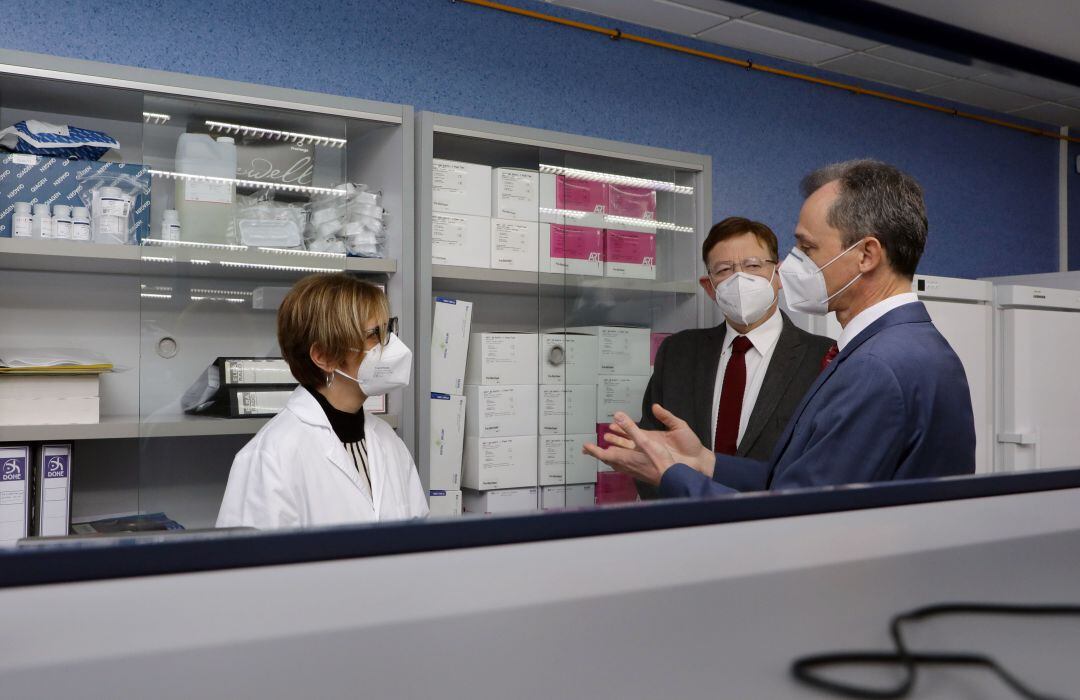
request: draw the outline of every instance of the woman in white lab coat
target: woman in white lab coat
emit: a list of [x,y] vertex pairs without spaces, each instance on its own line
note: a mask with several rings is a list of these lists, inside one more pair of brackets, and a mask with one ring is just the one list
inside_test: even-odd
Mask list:
[[403,443],[386,421],[363,411],[365,399],[408,385],[411,369],[411,352],[395,334],[396,319],[390,319],[387,298],[380,288],[345,274],[319,274],[306,277],[296,284],[285,298],[278,312],[278,339],[282,354],[299,383],[282,412],[269,421],[234,458],[216,526],[252,526],[260,529],[369,522],[426,517],[429,509],[412,458]]

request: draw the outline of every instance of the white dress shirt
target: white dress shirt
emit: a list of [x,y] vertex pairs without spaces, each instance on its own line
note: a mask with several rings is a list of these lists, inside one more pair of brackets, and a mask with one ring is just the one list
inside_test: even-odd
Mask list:
[[[783,327],[782,317],[778,308],[769,319],[745,335],[754,346],[745,353],[746,379],[740,417],[737,444],[741,441],[758,395],[771,358]],[[724,346],[719,361],[713,396],[711,425],[714,437],[724,376],[728,362],[732,354],[732,343],[738,335],[729,325],[725,333]]]
[[865,309],[850,320],[846,327],[844,327],[837,341],[838,350],[843,351],[846,345],[860,333],[885,314],[901,306],[919,301],[918,296],[914,293],[909,292],[890,297]]

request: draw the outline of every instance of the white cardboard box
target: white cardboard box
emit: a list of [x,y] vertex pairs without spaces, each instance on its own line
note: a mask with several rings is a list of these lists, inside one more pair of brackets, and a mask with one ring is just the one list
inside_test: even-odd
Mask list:
[[466,363],[470,338],[472,307],[472,303],[443,297],[436,297],[434,302],[431,354],[431,392],[453,395],[462,395],[464,388]]
[[538,218],[539,194],[539,173],[534,170],[511,168],[494,168],[491,173],[492,191],[492,202],[491,217],[536,222]]
[[463,490],[463,507],[465,513],[483,515],[497,515],[530,512],[538,510],[538,489],[535,487],[484,491]]
[[592,507],[595,505],[595,484],[590,483],[561,486],[548,486],[540,488],[540,509],[544,511],[566,509],[576,509]]
[[465,377],[465,384],[488,385],[509,385],[536,384],[538,375],[538,333],[503,333],[481,332],[472,334],[470,342]]
[[433,490],[457,490],[461,488],[462,459],[464,443],[464,432],[467,406],[465,397],[432,392],[430,400],[430,426],[429,443],[430,466],[428,489]]
[[615,412],[620,411],[627,413],[632,419],[637,420],[641,417],[642,402],[649,379],[648,376],[601,375],[598,382],[596,422],[598,431],[611,423]]
[[539,485],[544,486],[552,485],[595,482],[598,469],[598,460],[582,452],[583,444],[595,442],[595,433],[590,433],[571,435],[543,435],[539,437]]
[[539,223],[538,258],[539,272],[600,276],[604,275],[604,230],[599,227],[581,225],[578,221]]
[[538,404],[538,388],[536,384],[523,385],[466,385],[465,392],[467,403],[465,430],[468,437],[505,437],[526,436],[536,435]]
[[442,159],[432,159],[432,212],[439,212],[487,217],[491,215],[492,174],[490,166]]
[[534,272],[538,271],[539,225],[535,222],[500,219],[492,219],[490,235],[490,264],[491,268]]
[[428,497],[429,505],[429,517],[433,518],[446,517],[457,517],[462,515],[462,492],[459,490],[431,490]]
[[594,335],[556,331],[540,334],[540,384],[592,384],[596,382],[598,355],[598,337]]
[[656,257],[657,251],[655,234],[650,233],[608,229],[605,233],[604,254],[604,275],[608,277],[623,278],[645,279],[656,280]]
[[533,487],[537,486],[537,435],[499,438],[488,438],[466,437],[465,441],[462,485],[466,488],[480,490]]
[[434,212],[432,216],[432,263],[438,264],[471,267],[490,268],[491,258],[491,222],[489,217],[449,213]]
[[618,326],[593,326],[591,327],[568,328],[567,332],[584,333],[594,335],[598,337],[597,374],[602,375],[651,375],[650,358],[650,328]]
[[539,386],[539,435],[563,435],[582,434],[592,432],[594,428],[596,410],[597,388],[596,384],[586,384],[560,385],[551,384]]

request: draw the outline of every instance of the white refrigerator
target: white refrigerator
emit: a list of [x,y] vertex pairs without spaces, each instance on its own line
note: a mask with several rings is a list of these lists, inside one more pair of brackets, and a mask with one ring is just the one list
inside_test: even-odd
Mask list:
[[1080,467],[1080,374],[1076,370],[1076,362],[1080,352],[1080,289],[1063,289],[1022,285],[997,285],[995,289],[997,312],[997,337],[999,376],[997,442],[997,469],[1006,471],[1071,467]]
[[[964,367],[971,394],[976,436],[976,473],[987,473],[994,469],[994,332],[993,289],[990,282],[976,280],[918,275],[913,280],[912,289],[922,301],[935,325],[956,352]],[[839,337],[841,328],[832,312],[824,317],[813,317],[788,310],[784,307],[795,324],[810,332],[834,338]]]

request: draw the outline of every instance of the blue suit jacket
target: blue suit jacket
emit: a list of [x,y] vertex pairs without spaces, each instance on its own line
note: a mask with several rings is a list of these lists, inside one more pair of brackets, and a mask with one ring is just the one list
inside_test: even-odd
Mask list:
[[891,310],[857,335],[819,376],[793,414],[768,463],[718,454],[713,480],[685,465],[674,465],[662,478],[659,491],[663,497],[700,497],[740,491],[793,488],[970,474],[975,470],[975,435],[969,388],[961,361],[932,323],[923,303],[911,303]]

